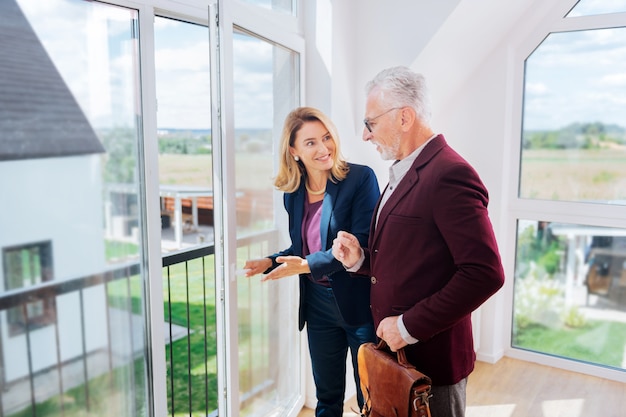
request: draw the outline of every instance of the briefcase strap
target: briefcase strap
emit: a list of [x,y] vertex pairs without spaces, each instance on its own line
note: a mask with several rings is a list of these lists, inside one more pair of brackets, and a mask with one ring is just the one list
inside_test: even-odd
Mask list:
[[[416,417],[431,417],[431,414],[429,405],[429,401],[432,395],[430,393],[430,387],[427,385],[421,385],[413,389],[413,394],[414,398],[412,406]],[[354,413],[360,415],[360,417],[370,417],[372,412],[368,405],[368,400],[366,399],[362,408],[360,412],[351,408]]]
[[431,396],[430,391],[430,387],[426,385],[414,387],[414,393],[413,408],[416,413],[416,417],[431,417],[430,409],[429,404],[429,400]]

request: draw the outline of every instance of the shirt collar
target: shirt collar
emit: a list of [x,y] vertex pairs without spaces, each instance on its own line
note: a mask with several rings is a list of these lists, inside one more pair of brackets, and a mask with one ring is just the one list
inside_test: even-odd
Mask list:
[[430,141],[435,138],[439,134],[434,134],[423,144],[415,150],[404,159],[395,161],[389,169],[389,184],[394,190],[397,185],[404,177],[417,158],[421,152]]

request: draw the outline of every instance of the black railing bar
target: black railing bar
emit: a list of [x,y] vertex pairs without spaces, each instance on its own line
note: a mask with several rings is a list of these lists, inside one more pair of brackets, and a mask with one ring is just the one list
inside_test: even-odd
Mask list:
[[64,403],[65,405],[64,392],[63,376],[62,369],[62,365],[60,343],[60,338],[59,325],[58,321],[56,303],[56,298],[52,302],[56,304],[54,306],[55,318],[54,322],[55,332],[56,351],[57,363],[57,370],[59,381],[58,387],[59,391],[59,399],[61,410],[61,415],[64,416],[65,414],[65,410]]
[[182,250],[175,252],[170,253],[162,258],[162,266],[165,267],[185,262],[205,256],[213,255],[215,252],[215,248],[213,244],[206,244],[208,245],[199,246],[192,249],[186,250]]
[[[253,336],[253,319],[252,296],[253,292],[252,288],[253,282],[259,282],[251,279],[246,280],[248,290],[247,291],[247,315],[246,320],[248,324],[248,335],[249,341],[248,346],[248,356],[250,365],[247,371],[248,375],[247,379],[251,382],[255,381],[254,380],[253,367],[252,365],[253,361],[253,347],[254,343]],[[247,245],[246,247],[248,254],[248,260],[250,257],[250,245]]]
[[[113,267],[102,272],[87,276],[58,281],[49,281],[30,286],[26,289],[20,288],[6,291],[0,294],[0,311],[6,309],[19,306],[23,303],[72,292],[89,287],[139,274],[141,270],[139,262],[133,261]],[[163,256],[161,266],[165,267],[195,259],[200,257],[214,254],[214,244],[209,244],[189,250],[184,250]],[[251,234],[237,240],[238,246],[245,246],[255,242],[261,242],[275,236],[275,231]]]
[[90,408],[89,385],[88,368],[86,341],[85,311],[84,304],[84,296],[82,288],[79,292],[80,313],[81,325],[81,339],[82,345],[83,373],[85,390],[85,394],[86,410],[89,412]]
[[[108,344],[107,345],[107,349],[109,365],[109,372],[111,373],[113,369],[113,358],[112,349],[113,337],[111,329],[111,323],[109,303],[108,284],[107,282],[105,285],[105,307],[105,311],[106,327]],[[113,378],[111,378],[112,386],[113,384]]]
[[188,262],[185,262],[186,291],[186,302],[187,324],[187,342],[188,364],[188,394],[189,398],[188,402],[189,416],[192,417],[192,385],[191,372],[192,368],[191,351],[191,334],[190,311],[189,282],[189,277]]
[[204,339],[203,337],[204,346],[205,384],[205,415],[208,415],[208,405],[209,401],[208,394],[208,346],[207,317],[207,308],[206,285],[206,271],[205,258],[203,257],[201,261],[202,263],[202,272],[203,294],[203,317]]
[[174,402],[175,395],[174,386],[174,369],[173,346],[172,319],[172,306],[170,273],[170,269],[171,268],[167,267],[167,274],[168,296],[168,310],[169,332],[169,342],[170,364],[170,376],[171,402],[171,413],[172,417],[175,415]]
[[[162,266],[165,267],[199,258],[205,256],[214,255],[215,251],[215,247],[214,243],[206,243],[208,244],[199,245],[189,249],[182,249],[178,251],[170,252],[162,256]],[[276,238],[277,230],[272,230],[268,231],[258,232],[248,234],[242,237],[237,237],[237,244],[239,247],[243,246],[247,246],[257,242],[265,242],[270,241]]]
[[25,335],[26,341],[27,355],[29,374],[29,384],[31,396],[32,414],[33,417],[36,417],[37,413],[36,406],[35,389],[34,384],[33,371],[32,356],[30,334],[29,316],[28,313],[27,304],[23,304],[22,307],[25,323]]
[[[174,252],[169,253],[162,258],[164,267],[192,260],[205,256],[214,255],[215,251],[215,247],[213,243],[208,243],[210,244],[200,245],[190,249],[184,249]],[[262,242],[272,239],[277,232],[273,229],[272,231],[268,231],[253,233],[237,238],[237,246],[248,246],[253,243]]]
[[[132,394],[131,401],[132,413],[129,415],[133,416],[136,414],[137,406],[137,399],[135,381],[135,360],[134,356],[135,348],[134,344],[133,315],[131,280],[130,276],[127,276],[126,280],[127,294],[126,298],[127,302],[129,330],[130,350],[129,372],[130,376],[130,385]],[[111,350],[111,343],[109,343],[109,350]]]
[[[4,410],[3,395],[5,391],[6,377],[4,353],[3,343],[0,343],[0,417],[4,417]],[[0,334],[4,334],[2,330],[2,320],[0,320]]]
[[123,278],[132,275],[137,275],[140,271],[139,263],[135,262],[126,264],[123,266],[107,270],[103,272],[73,279],[57,281],[49,281],[31,286],[26,289],[20,288],[7,291],[0,295],[0,310],[6,309],[44,298],[56,296],[77,291],[93,286]]

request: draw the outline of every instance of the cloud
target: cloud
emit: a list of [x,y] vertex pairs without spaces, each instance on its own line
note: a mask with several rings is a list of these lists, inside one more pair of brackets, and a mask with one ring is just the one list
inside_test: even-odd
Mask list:
[[626,93],[626,28],[610,28],[606,29],[553,33],[544,40],[527,60],[525,70],[524,125],[526,129],[557,129],[572,123],[600,122],[625,126],[624,115],[626,111],[625,99]]

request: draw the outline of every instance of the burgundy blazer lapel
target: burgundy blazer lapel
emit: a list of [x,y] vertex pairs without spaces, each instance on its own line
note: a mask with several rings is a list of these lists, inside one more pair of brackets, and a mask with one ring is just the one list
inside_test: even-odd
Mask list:
[[425,165],[442,149],[448,145],[441,133],[431,141],[420,153],[409,170],[396,189],[392,194],[383,207],[376,225],[376,213],[378,213],[382,197],[386,191],[389,185],[387,184],[375,209],[370,230],[374,231],[370,236],[370,243],[367,247],[372,248],[376,242],[379,236],[379,231],[381,230],[389,215],[397,204],[401,202],[404,196],[413,189],[413,188],[419,181],[419,171]]

